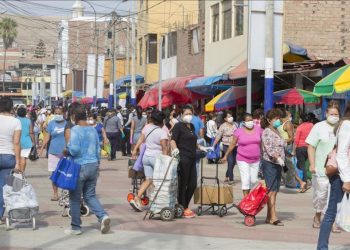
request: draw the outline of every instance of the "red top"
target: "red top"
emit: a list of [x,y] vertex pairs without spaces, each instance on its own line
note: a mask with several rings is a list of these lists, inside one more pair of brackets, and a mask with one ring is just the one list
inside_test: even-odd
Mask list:
[[296,129],[295,139],[295,143],[296,147],[307,147],[308,145],[305,141],[309,134],[313,126],[313,124],[309,122],[305,122],[298,126],[297,131]]

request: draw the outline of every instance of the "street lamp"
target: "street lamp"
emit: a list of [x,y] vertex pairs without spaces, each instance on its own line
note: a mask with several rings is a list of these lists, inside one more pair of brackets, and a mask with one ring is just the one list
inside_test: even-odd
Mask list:
[[96,11],[93,5],[87,0],[83,0],[81,1],[85,2],[93,9],[95,18],[94,25],[94,36],[96,40],[96,45],[95,62],[95,69],[94,86],[94,106],[96,106],[97,92],[97,86],[98,62],[98,53],[99,41],[97,31],[97,16]]

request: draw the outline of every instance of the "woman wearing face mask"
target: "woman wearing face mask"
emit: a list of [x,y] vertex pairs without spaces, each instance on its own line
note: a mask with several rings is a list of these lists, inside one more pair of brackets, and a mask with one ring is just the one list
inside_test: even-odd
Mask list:
[[260,149],[261,142],[262,130],[259,125],[254,125],[253,118],[251,114],[246,113],[243,117],[243,127],[236,130],[233,135],[233,139],[224,156],[221,161],[224,162],[226,161],[233,150],[239,145],[237,151],[237,164],[240,172],[243,195],[245,196],[249,193],[251,188],[256,184],[258,180],[258,175],[260,162],[261,148]]
[[265,178],[266,185],[269,190],[269,196],[267,214],[265,222],[272,225],[277,226],[285,226],[277,217],[276,210],[276,198],[280,188],[282,169],[285,164],[285,140],[282,138],[277,129],[281,124],[280,118],[281,116],[281,111],[278,109],[272,109],[266,113],[266,117],[261,120],[261,125],[264,130],[262,134],[262,162],[261,166],[263,174]]
[[109,142],[104,128],[102,123],[101,122],[97,122],[97,115],[95,114],[89,116],[87,122],[90,126],[93,126],[96,130],[98,134],[99,142],[101,147],[104,145],[102,144],[107,144]]
[[131,121],[130,138],[132,146],[132,148],[136,145],[142,133],[142,129],[144,128],[147,123],[147,114],[143,113],[142,108],[139,106],[137,106],[136,111],[136,116],[133,117]]
[[212,145],[213,142],[217,134],[216,113],[210,113],[209,116],[209,120],[206,124],[206,128],[207,132],[206,135],[207,145]]
[[[43,144],[38,155],[43,156],[43,151],[47,144],[50,139],[51,141],[50,145],[47,150],[49,155],[48,156],[48,171],[52,173],[56,168],[59,161],[62,156],[66,144],[65,142],[64,131],[66,124],[66,122],[63,117],[63,109],[60,107],[56,107],[54,111],[54,117],[52,121],[48,123],[47,130],[47,134],[44,138]],[[58,201],[58,189],[52,182],[53,192],[53,196],[50,201]]]
[[[191,200],[197,185],[196,157],[197,142],[197,138],[193,124],[191,123],[193,116],[193,108],[189,105],[185,105],[182,110],[182,121],[176,124],[175,125],[172,131],[171,146],[172,151],[171,153],[173,157],[180,156],[180,160],[178,168],[178,174],[179,178],[178,185],[178,203],[184,207],[184,218],[191,218],[195,217],[195,213],[189,209],[189,204]],[[205,147],[199,146],[199,149],[206,151]]]
[[[312,174],[313,199],[313,203],[315,214],[313,221],[313,228],[320,228],[321,216],[327,206],[328,194],[329,180],[325,173],[325,164],[327,160],[327,155],[334,149],[335,139],[334,129],[339,120],[340,113],[339,104],[334,101],[330,101],[327,108],[326,113],[327,119],[314,125],[306,140],[308,147],[308,156],[310,164],[310,170]],[[334,225],[333,232],[340,232]]]
[[230,144],[232,144],[233,138],[233,133],[237,130],[237,126],[234,122],[232,114],[229,112],[225,112],[224,111],[223,116],[225,122],[220,126],[216,137],[214,142],[213,145],[214,149],[221,139],[223,146],[223,150],[226,156],[227,164],[227,169],[225,178],[225,182],[230,183],[228,184],[233,184],[234,178],[233,171],[234,167],[236,164],[236,158],[237,150],[234,148],[228,152]]

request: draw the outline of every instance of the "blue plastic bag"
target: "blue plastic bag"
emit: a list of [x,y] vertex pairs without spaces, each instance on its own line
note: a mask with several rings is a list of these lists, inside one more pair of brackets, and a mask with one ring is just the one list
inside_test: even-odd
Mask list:
[[[220,158],[220,147],[219,142],[216,146],[215,144],[214,151],[209,151],[207,154],[207,159],[210,160],[216,160]],[[213,138],[211,144],[212,145],[213,145],[215,138]]]
[[64,189],[72,191],[76,189],[77,187],[80,171],[81,166],[72,160],[64,158],[61,158],[55,170],[52,174],[50,178],[51,181],[58,187],[62,189]]

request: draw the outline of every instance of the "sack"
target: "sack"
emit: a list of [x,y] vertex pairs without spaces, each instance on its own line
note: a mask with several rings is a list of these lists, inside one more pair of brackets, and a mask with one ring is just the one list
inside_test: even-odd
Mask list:
[[342,200],[341,203],[338,203],[336,221],[336,223],[339,227],[340,228],[347,232],[350,232],[350,205],[349,194],[345,192]]
[[144,143],[142,143],[140,147],[140,153],[133,167],[133,170],[140,172],[143,171],[143,164],[142,162],[143,158],[146,148],[146,144]]
[[13,187],[6,185],[3,188],[3,192],[4,202],[8,211],[10,211],[14,209],[27,208],[36,208],[39,206],[38,203],[35,192],[33,188],[30,184],[26,183],[25,184],[20,190],[16,191],[15,191]]
[[50,178],[51,181],[58,187],[64,189],[74,191],[77,187],[77,185],[81,167],[80,165],[75,163],[71,160],[69,160],[65,158],[61,158],[55,170],[52,174]]
[[[207,159],[210,160],[216,160],[220,158],[220,145],[218,144],[216,145],[215,146],[214,151],[209,151],[207,154]],[[213,137],[211,144],[212,146],[214,143],[215,137],[214,139]]]
[[260,181],[255,188],[251,190],[249,194],[242,199],[239,205],[240,212],[241,211],[245,213],[245,214],[254,216],[260,212],[263,209],[267,202],[269,198],[267,194],[267,189],[265,185],[264,187]]
[[32,161],[35,161],[40,158],[39,157],[38,155],[36,146],[33,146],[31,149],[30,153],[28,158]]

